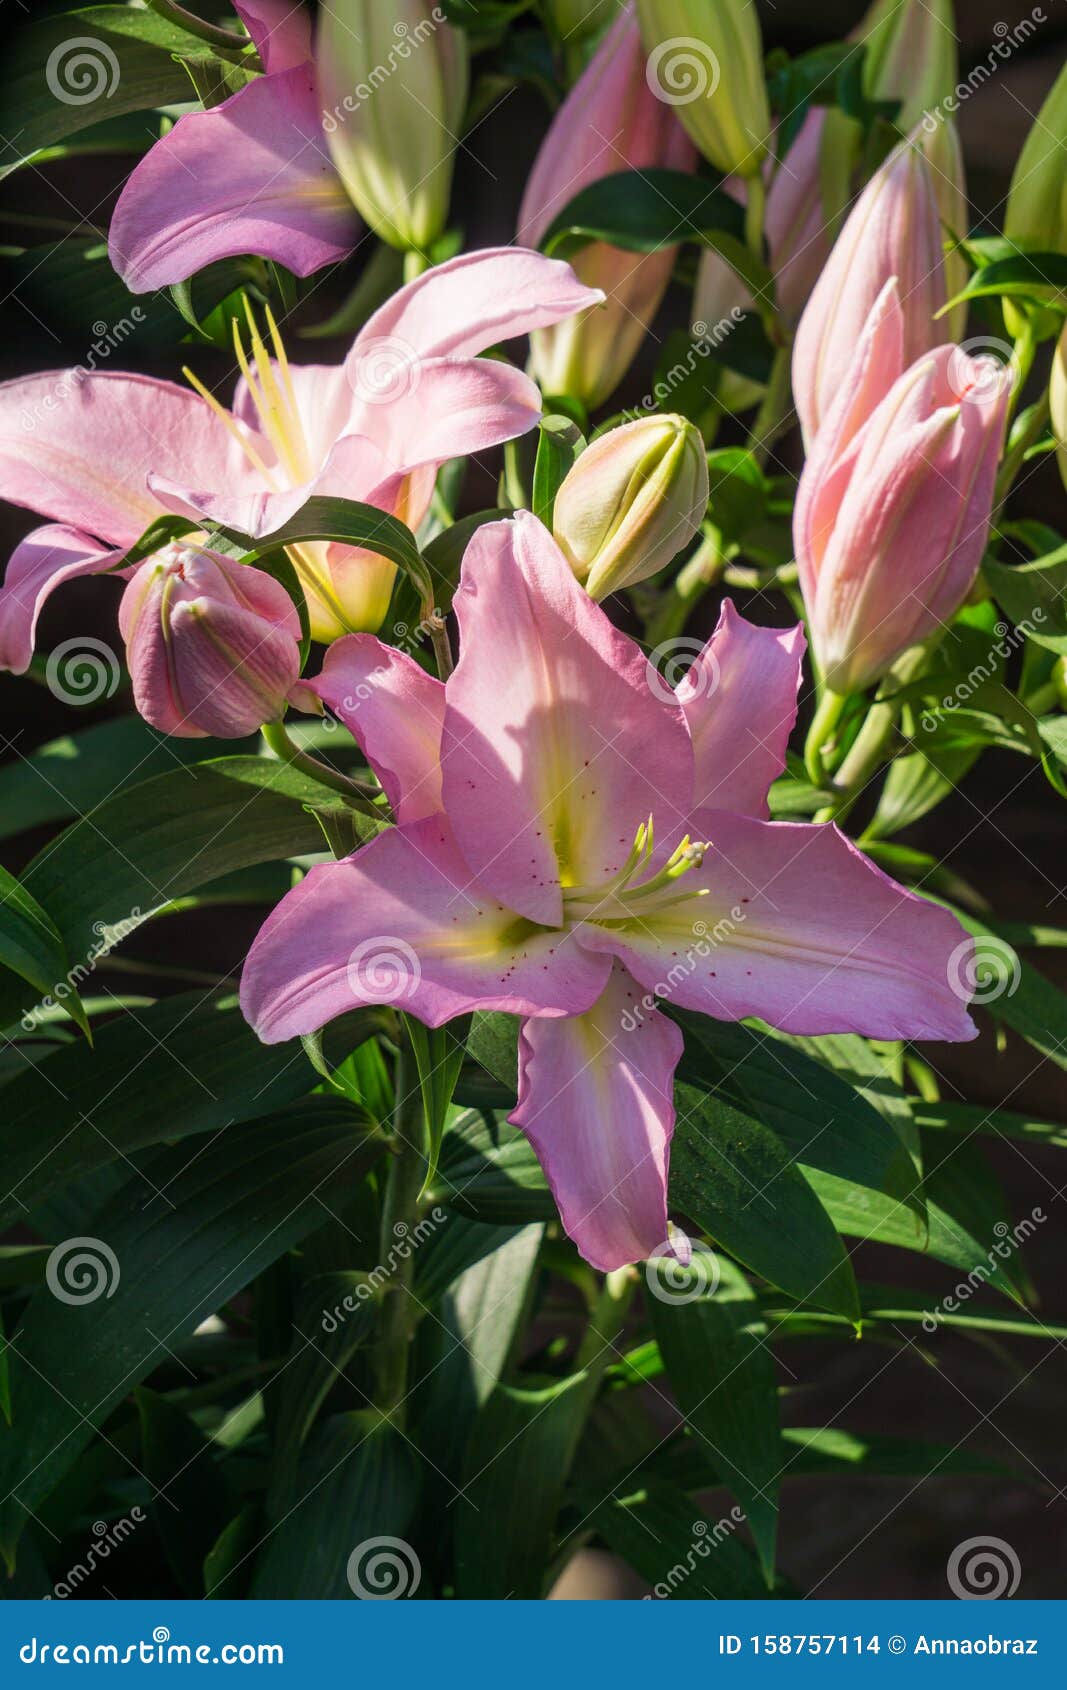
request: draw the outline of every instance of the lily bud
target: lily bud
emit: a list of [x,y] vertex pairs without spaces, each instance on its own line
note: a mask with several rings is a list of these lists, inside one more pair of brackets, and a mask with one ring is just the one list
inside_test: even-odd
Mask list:
[[852,37],[865,45],[864,88],[870,99],[901,101],[896,120],[902,131],[909,132],[928,111],[931,115],[955,86],[958,79],[958,52],[952,0],[875,0]]
[[[925,129],[916,132],[916,139],[930,165],[940,221],[943,247],[954,237],[967,237],[970,225],[969,204],[966,193],[964,161],[956,125],[947,118],[932,133]],[[967,261],[957,249],[942,253],[947,297],[952,300],[965,288],[970,273]],[[964,337],[968,306],[964,302],[953,308],[943,320],[948,341],[959,341]]]
[[155,729],[180,737],[241,738],[284,714],[287,695],[299,676],[299,617],[284,587],[262,571],[217,554],[176,545],[144,561],[128,583],[120,605],[119,621],[138,710]]
[[903,324],[902,369],[946,340],[947,328],[936,316],[947,300],[941,222],[931,170],[919,147],[906,140],[893,151],[860,196],[843,227],[805,309],[797,331],[793,360],[793,393],[805,440],[809,448],[846,375],[866,320],[888,279],[897,276]]
[[604,434],[583,452],[559,488],[554,509],[553,534],[578,579],[595,601],[653,575],[669,563],[698,533],[708,505],[709,479],[705,449],[699,431],[683,417],[654,415],[626,424]]
[[841,695],[863,690],[883,675],[903,651],[927,638],[954,614],[975,581],[986,543],[1012,384],[1011,371],[992,360],[971,358],[959,347],[944,345],[919,359],[884,390],[899,352],[901,323],[891,282],[874,309],[802,474],[794,522],[794,544],[815,654],[828,687]]
[[1050,410],[1052,430],[1057,443],[1057,455],[1061,476],[1067,487],[1067,325],[1065,325],[1054,354],[1050,384]]
[[1064,169],[1064,149],[1067,144],[1067,69],[1062,70],[1028,134],[1014,171],[1005,216],[1005,234],[1008,239],[1032,250],[1067,252],[1067,173]]
[[[536,160],[520,210],[518,244],[537,247],[552,222],[581,189],[607,175],[657,166],[689,170],[694,162],[693,148],[670,108],[654,96],[646,79],[645,56],[630,4],[617,19],[553,121]],[[623,378],[641,347],[671,278],[677,248],[649,254],[629,252],[595,241],[567,255],[580,282],[604,291],[606,304],[531,335],[531,372],[548,395],[571,395],[592,410],[606,400]]]
[[772,126],[765,83],[761,34],[754,0],[636,0],[646,53],[648,83],[660,99],[672,107],[703,155],[723,173],[752,177],[759,172],[768,152]]
[[455,148],[465,108],[468,86],[468,56],[465,34],[447,23],[431,0],[394,0],[388,7],[379,0],[322,0],[316,38],[316,72],[324,128],[333,162],[350,196],[366,222],[383,240],[400,249],[424,250],[443,232],[448,216]]

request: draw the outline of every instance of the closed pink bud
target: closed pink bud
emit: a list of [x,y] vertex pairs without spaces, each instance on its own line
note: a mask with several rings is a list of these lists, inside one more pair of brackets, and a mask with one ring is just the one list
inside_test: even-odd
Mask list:
[[[627,5],[606,35],[587,68],[556,115],[535,162],[520,211],[518,242],[535,248],[557,216],[582,189],[607,175],[656,167],[691,169],[696,153],[672,111],[648,86],[646,60],[632,5]],[[625,376],[660,305],[673,269],[677,249],[647,254],[625,251],[600,243],[592,243],[566,254],[580,280],[605,291],[607,304],[533,334],[531,370],[547,393],[572,395],[592,409],[604,401]]]
[[155,729],[180,737],[239,738],[284,715],[286,697],[299,676],[299,617],[287,591],[267,573],[217,554],[176,545],[146,560],[129,582],[122,599],[119,618],[138,711]]
[[892,282],[879,298],[806,465],[798,491],[794,535],[800,582],[808,614],[814,651],[827,687],[841,695],[863,690],[884,674],[904,650],[926,639],[953,615],[973,585],[985,549],[1012,382],[1011,372],[991,359],[972,359],[961,347],[946,345],[922,356],[886,387],[899,356],[902,316]]
[[920,149],[905,141],[892,152],[860,196],[837,240],[800,320],[793,355],[793,398],[809,449],[842,384],[871,309],[889,278],[897,276],[903,328],[902,369],[946,340],[947,328],[936,316],[946,302],[942,228],[931,170]]

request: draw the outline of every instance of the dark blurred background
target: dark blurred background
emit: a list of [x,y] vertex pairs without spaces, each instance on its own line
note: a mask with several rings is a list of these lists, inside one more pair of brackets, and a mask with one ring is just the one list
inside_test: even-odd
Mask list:
[[[800,1377],[784,1403],[788,1421],[939,1440],[988,1453],[1019,1472],[1019,1482],[990,1479],[795,1481],[785,1491],[781,1563],[800,1588],[819,1596],[944,1596],[946,1557],[963,1538],[993,1533],[1011,1542],[1023,1565],[1019,1596],[1062,1597],[1067,1524],[1067,1470],[1060,1417],[1067,1377],[1063,1344],[1036,1338],[987,1349],[942,1332],[930,1358],[919,1350],[894,1360],[877,1344],[791,1345],[784,1358]],[[1067,927],[1063,806],[1033,762],[1006,752],[986,752],[957,796],[899,838],[944,860],[995,903],[998,917]],[[1065,57],[1067,18],[1065,0],[1043,0],[1044,24],[962,107],[960,118],[974,228],[999,229],[1013,161]],[[534,89],[510,91],[467,140],[458,168],[453,213],[471,247],[511,240],[522,186],[547,124],[548,108]],[[105,157],[61,161],[17,172],[0,185],[0,242],[7,248],[101,237],[130,159]],[[1016,1218],[1040,1204],[1049,1220],[1027,1244],[1025,1259],[1042,1298],[1037,1312],[1046,1322],[1067,1322],[1063,1195],[1067,1172],[1064,1152],[984,1139]],[[1000,1051],[987,1023],[978,1046],[937,1048],[932,1054],[946,1095],[1067,1120],[1063,1072],[1012,1035]],[[2,379],[84,361],[87,329],[64,315],[32,262],[0,263]],[[259,919],[255,911],[188,913],[135,935],[121,954],[235,975]],[[0,675],[0,756],[5,760],[126,708],[121,692],[107,704],[74,711],[33,680]],[[766,45],[797,51],[848,33],[864,13],[859,0],[777,0],[762,7]],[[72,635],[87,633],[114,644],[118,584],[91,579],[62,589],[43,615],[38,644],[45,653]],[[225,355],[206,345],[161,347],[132,332],[112,365],[179,380],[183,361],[225,394],[232,371]],[[348,340],[300,340],[299,327],[324,320],[341,302],[372,245],[369,237],[346,275],[314,279],[285,338],[296,361],[333,362],[342,358]],[[1002,0],[956,0],[962,77],[998,40],[994,27],[1038,12],[1006,12]],[[904,1253],[864,1245],[856,1266],[866,1280],[947,1288],[951,1271]],[[1041,458],[1025,472],[1012,511],[1064,528],[1065,496],[1053,458]],[[614,402],[623,406],[647,392],[658,344],[671,328],[688,325],[688,299],[676,288],[668,300],[645,355]],[[0,505],[2,556],[38,519]],[[3,861],[16,873],[48,835],[23,835],[5,846]],[[1067,952],[1045,949],[1038,960],[1045,972],[1067,988]],[[797,440],[788,437],[775,450],[783,465],[798,468]],[[700,606],[695,632],[710,628],[718,611],[715,598]],[[757,620],[786,620],[781,605],[749,608]],[[2,7],[9,28],[33,13],[9,2]],[[488,472],[470,508],[495,502]]]

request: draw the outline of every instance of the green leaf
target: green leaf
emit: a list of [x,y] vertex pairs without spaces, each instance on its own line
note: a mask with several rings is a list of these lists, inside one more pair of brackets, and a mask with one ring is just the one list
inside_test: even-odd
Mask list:
[[916,1171],[908,1149],[883,1116],[848,1082],[785,1040],[732,1023],[721,1023],[693,1013],[671,1012],[685,1032],[686,1042],[680,1072],[694,1083],[725,1094],[777,1134],[800,1166],[890,1195],[923,1213]]
[[568,417],[550,414],[540,421],[533,481],[533,514],[551,530],[555,501],[558,491],[585,444],[582,433]]
[[[943,1309],[939,1301],[941,1293],[908,1291],[899,1287],[866,1285],[861,1286],[864,1330],[881,1326],[925,1324],[928,1333],[936,1309],[936,1326],[1003,1336],[1043,1337],[1058,1340],[1067,1339],[1067,1326],[1049,1325],[1036,1316],[983,1305],[967,1305],[959,1310]],[[846,1324],[841,1318],[813,1310],[784,1306],[772,1292],[761,1296],[761,1302],[775,1337],[811,1336]]]
[[199,1598],[204,1595],[203,1564],[225,1522],[226,1497],[224,1472],[213,1458],[208,1440],[185,1410],[143,1386],[135,1394],[141,1429],[141,1468],[153,1491],[150,1513],[173,1572],[185,1597]]
[[715,1522],[680,1489],[662,1481],[650,1481],[628,1495],[598,1501],[583,1523],[594,1527],[608,1546],[647,1580],[661,1599],[760,1600],[768,1595],[755,1559],[735,1535],[738,1521],[728,1516]]
[[778,1513],[778,1477],[781,1467],[776,1372],[759,1303],[743,1274],[726,1259],[719,1263],[719,1283],[711,1295],[673,1297],[666,1284],[659,1296],[653,1283],[645,1306],[679,1405],[694,1436],[706,1447],[717,1471],[745,1510],[768,1585],[773,1585]]
[[434,1307],[434,1321],[423,1321],[417,1334],[418,1378],[412,1404],[418,1439],[439,1470],[458,1476],[471,1423],[504,1371],[522,1321],[543,1235],[543,1227],[529,1226],[508,1235],[456,1216],[459,1226],[450,1225],[445,1234],[450,1253],[463,1235],[498,1236],[497,1247],[460,1273]]
[[942,317],[958,303],[984,297],[999,296],[1029,300],[1062,307],[1067,303],[1063,297],[1067,288],[1067,255],[1056,252],[1015,253],[1011,256],[996,260],[980,268],[971,275],[965,288],[937,314]]
[[103,119],[189,100],[189,83],[175,53],[203,54],[204,44],[184,30],[149,11],[131,9],[123,5],[102,5],[71,11],[25,24],[15,33],[5,67],[6,128],[16,143],[0,169],[1,178],[32,158],[35,152]]
[[441,1203],[474,1220],[506,1226],[558,1219],[555,1202],[528,1138],[519,1128],[511,1126],[503,1115],[488,1118],[476,1109],[469,1109],[452,1122],[444,1137],[436,1178],[426,1198],[430,1203]]
[[566,1479],[589,1405],[589,1376],[582,1372],[539,1386],[498,1386],[472,1427],[460,1498],[455,1501],[455,1594],[461,1599],[537,1599],[543,1595],[552,1537]]
[[[228,1128],[192,1158],[183,1143],[152,1153],[140,1160],[138,1172],[94,1218],[88,1234],[100,1270],[74,1285],[79,1301],[61,1300],[47,1284],[34,1293],[12,1345],[11,1384],[14,1430],[0,1441],[0,1541],[9,1560],[31,1510],[47,1496],[124,1395],[168,1358],[176,1343],[249,1283],[259,1272],[320,1223],[324,1214],[316,1194],[328,1190],[331,1202],[358,1185],[380,1152],[380,1140],[364,1136],[350,1106],[316,1097],[279,1114]],[[66,1290],[62,1262],[58,1257],[53,1278]]]
[[272,1110],[307,1093],[312,1077],[287,1048],[262,1046],[233,1003],[225,1006],[198,991],[165,1000],[133,1017],[123,1017],[99,1029],[93,1050],[79,1043],[62,1048],[37,1067],[27,1068],[5,1088],[0,1140],[5,1192],[0,1201],[0,1223],[17,1220],[48,1192],[156,1143],[217,1131],[234,1122]]
[[215,1599],[244,1597],[252,1570],[252,1558],[261,1536],[259,1509],[252,1506],[245,1509],[228,1523],[205,1559],[203,1573],[204,1594],[208,1598]]
[[746,534],[760,525],[766,518],[768,502],[771,496],[771,485],[751,452],[741,447],[733,446],[718,449],[708,454],[710,490],[709,517],[721,533],[727,545],[740,543]]
[[1010,1027],[1057,1065],[1067,1069],[1067,996],[1030,965],[1023,962],[1014,949],[992,929],[973,915],[957,908],[955,913],[976,941],[971,961],[962,965],[970,982],[977,985],[982,1007],[997,1020]]
[[1061,655],[1067,652],[1067,612],[1064,607],[1067,590],[1067,547],[1062,547],[1033,561],[1009,566],[990,560],[983,566],[983,576],[997,601],[1019,629],[1037,645]]
[[574,247],[596,241],[629,251],[652,253],[686,240],[703,243],[722,232],[742,242],[744,235],[744,211],[719,185],[688,173],[659,168],[640,171],[625,171],[603,177],[583,188],[556,216],[540,243],[546,253],[562,257]]
[[420,1477],[416,1454],[402,1435],[372,1410],[333,1416],[313,1439],[294,1479],[271,1498],[264,1530],[265,1543],[257,1559],[251,1593],[254,1599],[287,1600],[372,1599],[414,1597],[420,1584],[421,1568],[418,1556],[406,1539],[418,1500]]
[[1058,1148],[1067,1148],[1067,1125],[1036,1118],[1030,1115],[990,1108],[984,1105],[941,1101],[933,1103],[916,1102],[915,1117],[920,1128],[958,1134],[968,1139],[973,1133],[984,1133],[990,1136],[1045,1143]]
[[89,1024],[77,988],[79,977],[72,974],[65,946],[51,918],[19,881],[0,865],[0,965],[34,987],[40,996],[52,1002],[56,1000],[85,1033],[89,1034]]
[[[393,516],[363,502],[331,497],[317,496],[308,500],[292,518],[272,533],[257,538],[251,548],[243,551],[241,560],[263,568],[262,560],[292,544],[316,541],[346,544],[367,549],[390,560],[409,577],[423,605],[428,608],[433,604],[433,589],[430,575],[411,530]],[[233,529],[221,529],[222,536],[231,543],[241,543],[245,538]]]
[[834,1426],[814,1428],[790,1427],[782,1430],[784,1477],[836,1475],[913,1476],[931,1477],[964,1473],[1024,1477],[1000,1461],[944,1443],[878,1434],[862,1434]]
[[[266,758],[228,757],[188,766],[127,789],[71,826],[32,861],[22,876],[26,889],[48,909],[73,959],[84,959],[183,895],[238,869],[282,857],[321,850],[321,832],[306,807],[335,810],[341,802],[333,792],[286,764]],[[0,986],[0,1026],[26,1008],[26,995]],[[360,828],[374,827],[358,816]]]
[[827,1212],[774,1133],[747,1114],[682,1082],[675,1087],[678,1116],[672,1150],[670,1200],[673,1212],[688,1216],[749,1269],[797,1297],[858,1320],[859,1301],[851,1265]]
[[[214,748],[211,741],[178,739],[155,732],[137,715],[99,723],[76,734],[62,736],[0,766],[0,840],[28,829],[79,814],[111,797],[124,788],[188,763],[202,761]],[[255,750],[255,740],[226,745],[226,751]]]

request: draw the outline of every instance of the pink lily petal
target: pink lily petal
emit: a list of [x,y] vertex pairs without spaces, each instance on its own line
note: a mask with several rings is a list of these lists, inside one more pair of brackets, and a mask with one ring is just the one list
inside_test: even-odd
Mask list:
[[590,955],[567,934],[539,931],[519,920],[475,883],[442,815],[387,830],[345,861],[318,866],[278,905],[255,940],[242,973],[242,1011],[266,1044],[316,1031],[333,1018],[369,1003],[391,1003],[435,1027],[478,1007],[515,1014],[559,1016],[583,1012],[598,996],[610,971],[606,959]]
[[520,247],[500,247],[463,254],[424,273],[393,296],[368,321],[353,344],[346,366],[354,385],[362,362],[381,349],[383,341],[407,349],[421,359],[445,356],[473,356],[500,342],[546,327],[604,300],[601,291],[581,286],[569,264]]
[[769,823],[721,812],[701,817],[710,846],[701,867],[691,870],[678,885],[681,893],[691,880],[693,891],[670,910],[611,930],[588,923],[581,930],[582,944],[618,955],[642,985],[675,1003],[727,1021],[756,1016],[783,1030],[804,1035],[851,1031],[878,1038],[967,1040],[977,1032],[956,989],[950,958],[965,937],[956,917],[900,887],[880,871],[832,825]]
[[653,691],[645,658],[580,588],[553,538],[534,516],[521,512],[513,520],[485,525],[469,541],[454,604],[461,632],[461,659],[449,680],[442,746],[445,804],[461,849],[479,880],[504,902],[532,920],[558,927],[564,917],[561,881],[568,886],[602,883],[625,863],[639,826],[655,811],[658,834],[681,836],[692,791],[692,750],[680,708]]
[[302,681],[300,685],[320,699],[353,735],[377,775],[399,822],[415,822],[441,810],[440,746],[445,704],[445,689],[441,682],[426,673],[410,656],[366,633],[344,636],[329,647],[320,676]]
[[562,1020],[530,1020],[521,1033],[519,1102],[510,1119],[527,1133],[543,1167],[567,1231],[587,1261],[607,1272],[648,1256],[665,1245],[668,1237],[666,1198],[669,1145],[674,1126],[673,1075],[684,1046],[680,1029],[654,1008],[640,1008],[641,990],[625,969],[615,965],[603,994],[586,1014]]
[[119,561],[124,551],[101,549],[91,537],[67,526],[47,525],[32,531],[20,542],[11,556],[0,594],[0,669],[22,674],[31,662],[38,617],[47,599],[58,586],[78,576],[101,573]]
[[394,472],[405,472],[425,464],[438,464],[450,458],[479,452],[528,432],[540,419],[543,409],[539,388],[523,372],[497,360],[455,357],[424,359],[412,358],[394,398],[376,399],[363,365],[348,366],[356,403],[349,426],[353,432],[371,437]]
[[798,490],[794,518],[794,535],[800,580],[807,605],[813,604],[819,564],[850,480],[861,430],[904,370],[903,320],[899,299],[899,285],[895,277],[886,282],[869,315],[840,388],[812,442]]
[[751,625],[727,599],[723,604],[717,628],[676,689],[693,739],[695,763],[694,809],[723,809],[767,819],[769,785],[784,769],[786,748],[797,714],[797,697],[806,642],[800,625],[784,631]]
[[76,379],[76,372],[52,372],[0,385],[0,497],[127,549],[164,508],[147,488],[150,469],[197,484],[201,477],[207,485],[229,484],[250,474],[239,447],[207,405],[191,391],[171,383],[137,375],[94,373]]
[[287,70],[309,61],[312,55],[310,14],[300,0],[232,0],[233,10],[239,15],[254,43],[265,71],[272,73]]
[[[194,518],[204,517],[257,539],[271,534],[288,522],[313,495],[331,493],[378,504],[380,508],[393,509],[401,491],[402,477],[393,477],[378,445],[354,434],[338,441],[314,479],[301,485],[272,492],[262,477],[243,461],[237,472],[227,480],[218,467],[201,485],[153,471],[147,475],[147,485],[161,508]],[[387,497],[392,501],[387,507],[380,502]]]
[[355,243],[358,220],[331,163],[323,134],[311,65],[301,65],[256,79],[217,107],[184,115],[133,170],[115,208],[109,232],[109,252],[113,266],[134,294],[181,282],[215,260],[250,253],[278,261],[302,277],[346,256]]
[[[354,399],[342,365],[289,364],[287,374],[311,466],[317,470],[325,463],[333,446],[343,435],[361,432],[353,426]],[[270,466],[276,461],[273,449],[263,434],[261,418],[251,396],[245,379],[242,375],[237,381],[231,412],[255,437],[256,450]],[[277,360],[270,358],[270,366],[283,390],[286,384],[279,377]]]

